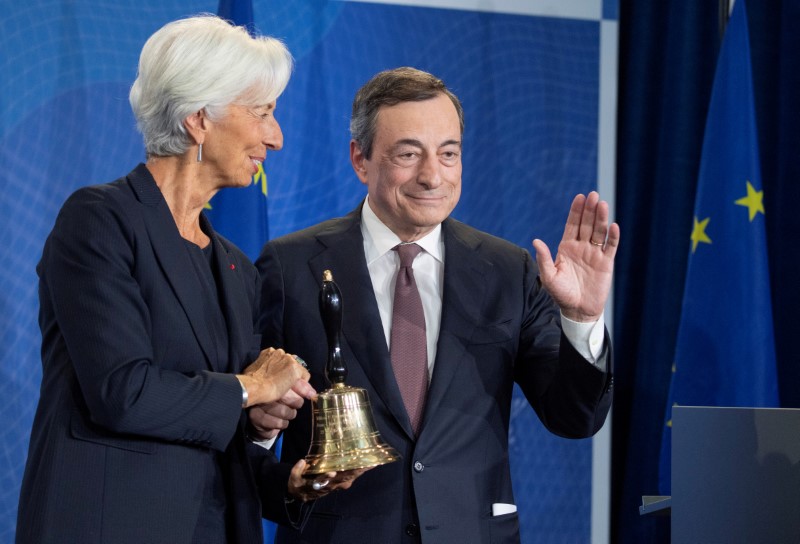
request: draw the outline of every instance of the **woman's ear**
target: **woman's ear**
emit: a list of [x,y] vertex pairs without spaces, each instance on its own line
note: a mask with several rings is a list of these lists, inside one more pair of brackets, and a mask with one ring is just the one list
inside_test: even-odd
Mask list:
[[188,134],[194,139],[197,144],[201,144],[205,141],[205,136],[208,130],[209,121],[205,111],[205,109],[201,109],[187,117],[184,121],[184,126]]

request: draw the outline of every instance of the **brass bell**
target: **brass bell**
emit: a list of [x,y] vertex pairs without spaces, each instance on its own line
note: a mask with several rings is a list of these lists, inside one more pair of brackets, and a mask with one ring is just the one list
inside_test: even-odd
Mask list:
[[307,465],[303,473],[304,477],[313,478],[321,474],[380,466],[400,459],[400,455],[394,448],[383,442],[375,426],[367,390],[345,385],[347,369],[341,353],[340,342],[342,314],[342,298],[338,286],[334,283],[331,270],[324,270],[319,304],[328,344],[328,359],[326,367],[326,376],[332,386],[321,393],[312,402],[313,419],[311,444],[305,460]]

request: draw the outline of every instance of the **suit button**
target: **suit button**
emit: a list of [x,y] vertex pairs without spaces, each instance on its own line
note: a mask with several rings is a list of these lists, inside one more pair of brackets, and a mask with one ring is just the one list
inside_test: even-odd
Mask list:
[[420,461],[416,461],[413,466],[414,471],[415,471],[419,473],[423,472],[423,471],[425,467]]
[[413,537],[417,536],[419,532],[418,527],[415,523],[410,523],[406,526],[405,531],[408,536]]

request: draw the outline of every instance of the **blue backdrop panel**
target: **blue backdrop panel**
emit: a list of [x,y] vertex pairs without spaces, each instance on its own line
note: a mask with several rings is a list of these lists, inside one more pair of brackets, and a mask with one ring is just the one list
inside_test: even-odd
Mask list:
[[[441,76],[465,104],[464,194],[455,214],[458,218],[529,249],[531,238],[541,237],[555,250],[572,196],[596,187],[599,22],[372,4],[284,0],[280,2],[254,2],[255,25],[261,32],[283,38],[296,57],[296,71],[276,110],[286,138],[283,151],[268,156],[270,236],[278,236],[353,209],[366,193],[350,168],[348,122],[353,93],[376,71],[401,65],[413,65]],[[56,213],[66,196],[79,186],[109,181],[123,174],[143,158],[143,149],[126,97],[135,75],[138,53],[147,36],[167,21],[194,13],[216,11],[217,1],[141,0],[133,4],[89,0],[3,2],[0,27],[0,179],[0,248],[1,256],[0,329],[3,341],[0,369],[0,543],[13,540],[18,493],[40,381],[37,281],[35,267]],[[520,394],[514,400],[511,445],[514,484],[522,520],[523,542],[588,542],[590,520],[591,442],[569,441],[552,436],[544,430]]]

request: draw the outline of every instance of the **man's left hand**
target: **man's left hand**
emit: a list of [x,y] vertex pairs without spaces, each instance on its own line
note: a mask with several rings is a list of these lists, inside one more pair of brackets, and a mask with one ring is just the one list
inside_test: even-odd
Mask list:
[[574,321],[583,322],[596,321],[601,316],[611,288],[614,260],[620,237],[620,229],[616,223],[609,224],[609,203],[600,200],[599,194],[593,191],[587,196],[580,194],[573,200],[555,261],[553,261],[549,248],[542,240],[537,239],[533,241],[542,284],[559,306],[564,316]]

